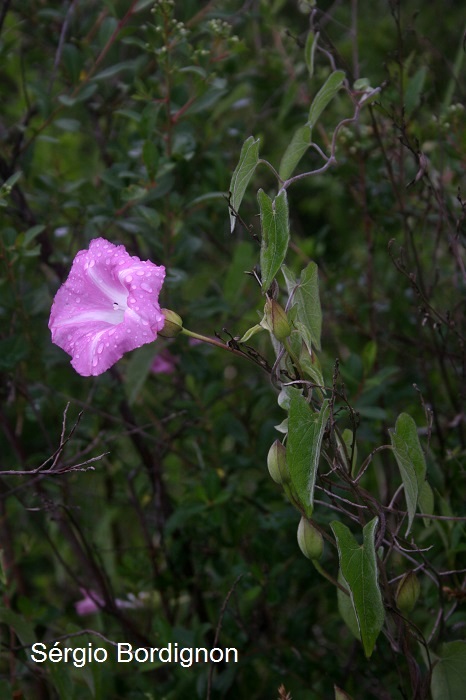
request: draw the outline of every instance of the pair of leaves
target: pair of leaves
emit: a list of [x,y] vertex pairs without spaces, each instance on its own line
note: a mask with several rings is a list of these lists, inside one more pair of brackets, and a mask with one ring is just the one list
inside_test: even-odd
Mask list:
[[[286,255],[290,237],[289,228],[289,215],[286,191],[282,190],[273,200],[261,189],[258,193],[262,236],[260,259],[262,274],[262,288],[266,292],[270,286],[280,267]],[[238,164],[234,171],[230,185],[230,231],[234,230],[238,211],[247,187],[259,161],[259,140],[251,136],[243,143]]]
[[[375,518],[363,528],[363,543],[361,547],[346,526],[336,521],[330,523],[337,542],[340,565],[340,582],[342,577],[350,593],[351,607],[342,592],[338,591],[339,607],[343,618],[355,635],[361,639],[367,657],[371,656],[378,635],[384,622],[384,609],[378,582],[375,546],[375,534],[378,518]],[[410,530],[419,499],[427,501],[425,476],[426,468],[424,456],[420,445],[415,422],[408,414],[401,414],[397,420],[395,429],[391,434],[392,447],[400,470],[404,487],[408,512],[408,524],[406,535]],[[433,676],[433,685],[441,687],[452,682],[453,671],[446,681],[444,677],[451,671],[446,661]],[[436,697],[445,697],[439,693]],[[464,648],[459,653],[464,654]]]

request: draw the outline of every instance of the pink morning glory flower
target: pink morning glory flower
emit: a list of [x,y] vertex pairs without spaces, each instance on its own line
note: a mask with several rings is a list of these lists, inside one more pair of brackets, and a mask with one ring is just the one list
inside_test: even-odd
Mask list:
[[102,238],[91,240],[89,249],[78,252],[75,258],[68,278],[58,291],[53,302],[49,323],[53,342],[72,356],[71,364],[81,376],[97,376],[104,372],[119,360],[125,353],[155,340],[158,332],[163,329],[165,319],[157,300],[165,277],[165,268],[129,255],[123,245],[115,245]]
[[170,353],[167,349],[165,349],[155,356],[150,369],[153,373],[157,373],[170,374],[174,373],[176,369],[177,358]]

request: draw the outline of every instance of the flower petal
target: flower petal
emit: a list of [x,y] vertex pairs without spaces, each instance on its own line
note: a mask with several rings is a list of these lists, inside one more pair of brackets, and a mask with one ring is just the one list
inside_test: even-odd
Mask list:
[[117,246],[101,238],[90,241],[89,250],[80,251],[76,256],[67,280],[58,290],[52,307],[49,324],[52,335],[52,341],[72,356],[71,364],[81,376],[100,375],[121,358],[124,353],[155,340],[164,323],[164,318],[157,300],[165,277],[165,268],[129,255],[123,245]]

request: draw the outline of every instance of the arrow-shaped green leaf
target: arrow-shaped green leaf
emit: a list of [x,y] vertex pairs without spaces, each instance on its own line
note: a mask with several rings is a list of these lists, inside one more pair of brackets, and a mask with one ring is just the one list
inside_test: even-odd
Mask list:
[[292,484],[299,500],[308,516],[312,516],[314,490],[320,455],[323,436],[329,414],[328,400],[324,400],[319,412],[313,411],[304,396],[295,388],[291,394],[288,417],[287,462]]
[[395,457],[399,467],[403,483],[408,513],[408,525],[405,535],[409,533],[415,513],[420,492],[425,480],[426,470],[425,458],[418,437],[415,421],[407,413],[401,413],[397,419],[394,431],[390,431],[390,436]]
[[312,345],[319,351],[321,348],[321,338],[322,316],[320,301],[318,278],[318,268],[315,262],[310,262],[302,272],[299,282],[292,272],[284,265],[282,269],[288,292],[292,297],[292,305],[297,307],[297,319],[296,328],[301,332],[303,339],[310,350]]
[[230,185],[230,190],[231,196],[230,203],[233,211],[230,211],[230,222],[231,232],[233,232],[236,221],[236,217],[234,212],[238,212],[241,203],[246,189],[257,165],[259,156],[259,139],[255,139],[251,135],[244,143],[242,147],[238,164],[234,171]]
[[366,657],[370,657],[374,648],[376,640],[383,625],[385,616],[382,598],[378,583],[378,575],[375,548],[375,533],[378,522],[377,516],[363,528],[363,544],[359,545],[348,528],[343,524],[335,520],[331,524],[336,540],[339,556],[340,570],[350,594],[351,601],[356,615],[359,630]]
[[345,78],[345,74],[342,70],[337,70],[330,75],[313,100],[309,112],[307,123],[312,127],[314,126],[323,111],[340,89]]
[[294,134],[282,157],[279,168],[279,174],[282,180],[287,180],[292,174],[302,157],[309,148],[311,143],[312,129],[307,123],[305,125],[297,129]]
[[267,292],[285,258],[290,237],[289,226],[289,216],[286,190],[284,190],[272,200],[261,188],[257,194],[260,210],[261,229],[262,237],[261,241],[260,260],[263,292]]

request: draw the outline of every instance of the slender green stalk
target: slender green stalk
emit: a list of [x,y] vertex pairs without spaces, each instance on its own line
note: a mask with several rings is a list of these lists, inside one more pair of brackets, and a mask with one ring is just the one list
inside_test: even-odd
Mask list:
[[207,336],[202,335],[189,330],[183,327],[180,333],[187,336],[200,341],[201,342],[207,343],[221,349],[225,350],[238,356],[244,358],[248,356],[243,353],[235,348],[231,347],[217,339]]

